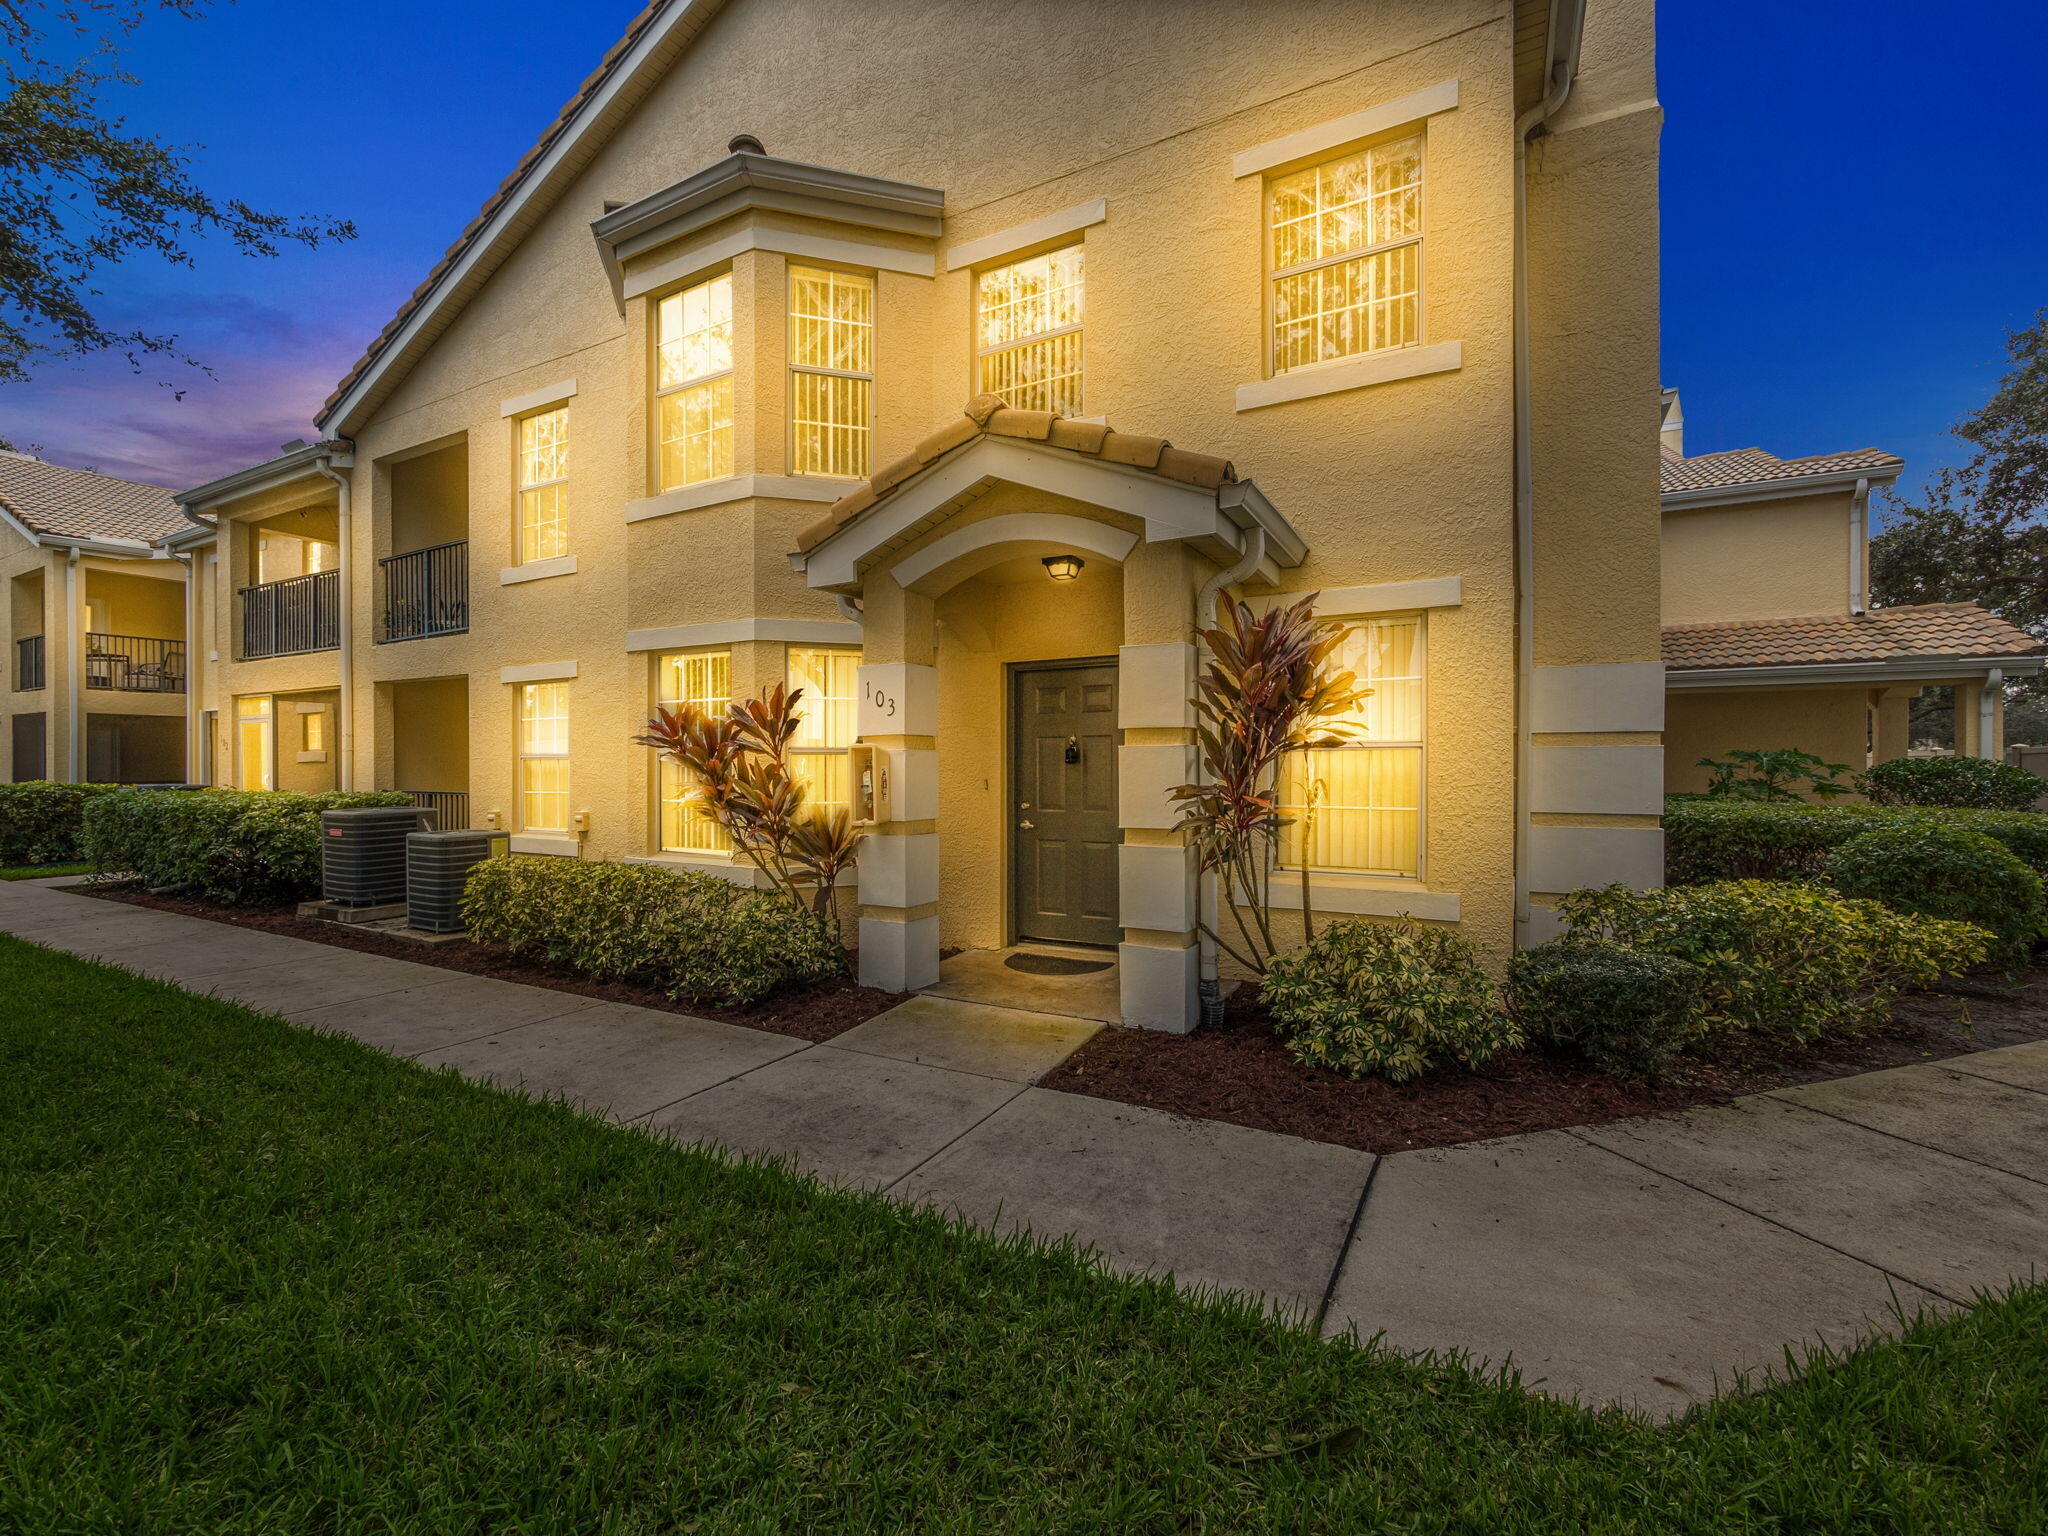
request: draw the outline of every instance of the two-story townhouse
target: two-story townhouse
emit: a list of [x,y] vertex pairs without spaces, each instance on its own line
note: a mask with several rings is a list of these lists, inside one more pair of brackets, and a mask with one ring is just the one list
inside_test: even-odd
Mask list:
[[51,464],[31,454],[0,451],[0,579],[6,587],[0,617],[6,672],[0,691],[0,759],[11,782],[42,780],[178,784],[186,779],[186,565],[164,552],[160,540],[187,522],[166,488]]
[[[1640,0],[1135,1],[1106,13],[1040,0],[1000,8],[657,0],[638,19],[321,409],[322,440],[182,498],[220,526],[207,569],[205,726],[218,782],[328,783],[468,795],[450,814],[507,829],[521,854],[631,859],[746,878],[667,769],[630,739],[656,704],[805,689],[804,757],[815,796],[870,821],[856,891],[862,978],[896,990],[932,983],[942,950],[1040,939],[1114,946],[1125,1021],[1185,1030],[1212,956],[1198,938],[1203,892],[1166,791],[1193,777],[1197,634],[1222,590],[1265,604],[1315,592],[1373,690],[1352,745],[1301,765],[1282,799],[1320,798],[1313,837],[1291,836],[1275,900],[1334,914],[1414,914],[1504,949],[1546,931],[1550,896],[1590,881],[1659,879],[1662,685],[1658,600],[1655,84],[1650,6]],[[266,540],[297,539],[272,570]],[[879,771],[855,784],[856,745]]]
[[1871,492],[1896,482],[1906,465],[1893,454],[1872,447],[1786,461],[1758,447],[1685,457],[1679,395],[1664,391],[1661,441],[1663,654],[1667,665],[1666,782],[1672,791],[1698,791],[1709,778],[1702,759],[1723,759],[1731,749],[1797,748],[1854,769],[1907,755],[1910,707],[1923,690],[1938,689],[1953,711],[1956,752],[1997,759],[2003,754],[2003,682],[2040,671],[2043,648],[2032,636],[1976,605],[1963,603],[1872,608],[1868,595]]

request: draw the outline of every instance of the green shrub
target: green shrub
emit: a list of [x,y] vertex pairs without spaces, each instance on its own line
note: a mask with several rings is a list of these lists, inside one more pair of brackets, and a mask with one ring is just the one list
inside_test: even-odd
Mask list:
[[1827,858],[1826,875],[1845,896],[1879,901],[1896,912],[1974,923],[1997,938],[1996,956],[2006,965],[2025,961],[2048,919],[2043,880],[2004,847],[1983,834],[1952,827],[1919,824],[1878,828],[1846,841]]
[[94,800],[85,814],[83,855],[99,876],[130,876],[151,889],[168,888],[228,905],[264,905],[317,896],[320,886],[320,812],[331,809],[412,803],[402,792],[365,792],[304,795],[283,792],[205,791],[133,791]]
[[0,865],[37,865],[76,862],[82,858],[82,823],[85,806],[94,798],[123,791],[119,785],[58,783],[45,780],[0,785]]
[[1817,879],[1823,874],[1828,855],[1844,842],[1883,826],[1936,826],[1978,832],[1997,841],[2038,874],[2048,876],[2048,815],[2029,811],[1836,804],[1827,805],[1752,803],[1673,795],[1666,799],[1663,816],[1667,881],[1673,885],[1749,879]]
[[1262,993],[1280,1036],[1297,1060],[1354,1077],[1381,1075],[1396,1082],[1411,1078],[1449,1058],[1473,1065],[1521,1042],[1520,1030],[1500,1011],[1495,989],[1483,969],[1479,946],[1450,931],[1414,923],[1378,924],[1354,919],[1328,924],[1308,946],[1279,955],[1266,974]]
[[1959,808],[1963,807],[2013,811],[2030,809],[2048,788],[2041,778],[2018,766],[1994,760],[1957,756],[1924,759],[1902,758],[1877,764],[1862,775],[1857,786],[1871,802],[1882,805]]
[[1572,1050],[1602,1070],[1661,1076],[1674,1055],[1701,1033],[1703,981],[1696,967],[1673,956],[1601,942],[1555,939],[1515,955],[1509,964],[1507,990],[1514,1015],[1529,1037]]
[[601,979],[629,981],[656,987],[674,998],[743,1006],[787,985],[812,981],[843,971],[843,958],[833,937],[780,894],[749,889],[712,875],[609,862],[511,856],[491,859],[473,868],[463,903],[472,938]]
[[1833,1032],[1858,1033],[1886,1019],[1899,992],[1957,974],[1987,957],[1990,936],[1974,925],[1896,913],[1879,902],[1844,898],[1823,887],[1790,882],[1753,880],[1639,891],[1618,885],[1572,892],[1558,903],[1570,937],[1605,941],[1682,960],[1701,973],[1701,1025],[1708,1036],[1748,1033],[1805,1042]]

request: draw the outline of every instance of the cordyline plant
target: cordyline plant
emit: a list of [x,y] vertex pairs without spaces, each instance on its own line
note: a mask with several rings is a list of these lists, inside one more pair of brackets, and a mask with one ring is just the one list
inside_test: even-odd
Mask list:
[[844,809],[825,811],[807,805],[807,792],[790,769],[789,746],[799,727],[802,692],[777,684],[765,698],[732,702],[722,717],[685,702],[673,709],[659,708],[635,742],[652,747],[690,774],[696,786],[689,796],[727,833],[735,849],[766,876],[774,887],[820,924],[836,948],[840,947],[836,878],[852,865],[862,836]]
[[[1180,824],[1196,850],[1201,870],[1219,879],[1219,906],[1235,919],[1236,944],[1203,919],[1200,928],[1220,949],[1260,976],[1277,953],[1269,894],[1281,830],[1290,824],[1277,805],[1285,760],[1292,753],[1343,745],[1343,718],[1371,693],[1348,671],[1331,662],[1346,632],[1315,620],[1312,593],[1291,606],[1256,616],[1249,606],[1223,596],[1217,626],[1200,632],[1209,657],[1196,685],[1197,728],[1205,781],[1177,786],[1170,795],[1182,804]],[[1307,937],[1314,940],[1304,858],[1302,917]]]

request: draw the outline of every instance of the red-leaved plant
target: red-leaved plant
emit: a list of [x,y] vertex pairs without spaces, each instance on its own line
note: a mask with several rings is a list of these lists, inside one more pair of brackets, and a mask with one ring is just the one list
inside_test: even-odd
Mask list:
[[[1346,631],[1315,620],[1313,594],[1259,616],[1248,606],[1223,595],[1216,626],[1200,632],[1208,657],[1196,683],[1197,729],[1205,781],[1178,786],[1169,793],[1182,804],[1181,823],[1205,873],[1218,876],[1221,908],[1232,913],[1239,942],[1231,943],[1204,918],[1199,925],[1206,936],[1246,968],[1261,976],[1278,952],[1272,924],[1269,890],[1282,829],[1289,824],[1277,802],[1287,755],[1343,744],[1343,721],[1370,693],[1349,670],[1332,664]],[[1302,922],[1313,940],[1304,859]]]
[[659,708],[635,742],[652,747],[685,770],[695,782],[689,798],[726,832],[736,850],[766,876],[773,886],[818,922],[835,945],[840,944],[835,882],[853,863],[862,837],[845,809],[826,811],[808,805],[805,788],[790,769],[789,744],[799,729],[801,692],[778,683],[765,698],[732,702],[722,717],[685,702],[675,708]]

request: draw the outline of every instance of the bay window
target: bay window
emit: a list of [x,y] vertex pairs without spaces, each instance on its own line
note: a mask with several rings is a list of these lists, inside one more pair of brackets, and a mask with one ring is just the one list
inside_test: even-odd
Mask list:
[[1270,180],[1268,187],[1269,272],[1271,316],[1271,365],[1273,373],[1419,343],[1420,338],[1423,142],[1413,134]]
[[850,810],[852,795],[849,750],[857,734],[857,677],[861,654],[858,650],[791,647],[788,654],[788,684],[803,691],[797,706],[801,723],[791,743],[791,764],[794,775],[807,791],[807,806],[824,811]]
[[978,391],[1003,397],[1014,407],[1072,416],[1083,412],[1083,250],[1078,244],[982,272],[977,279]]
[[662,298],[656,306],[656,400],[659,491],[668,491],[734,474],[734,447],[732,278],[729,272]]
[[1399,877],[1421,875],[1421,800],[1424,722],[1422,618],[1409,615],[1353,621],[1332,664],[1351,670],[1370,693],[1348,719],[1344,746],[1289,754],[1283,770],[1280,810],[1291,822],[1282,832],[1281,861],[1292,868]]
[[792,473],[841,478],[863,478],[869,474],[873,402],[875,280],[872,276],[794,265],[789,268],[789,352]]
[[[731,851],[728,833],[692,798],[696,784],[686,770],[665,756],[658,756],[659,848],[664,852],[719,854]],[[730,703],[730,652],[725,650],[698,650],[663,654],[657,662],[656,703],[672,711],[687,703],[713,716],[724,717]]]

